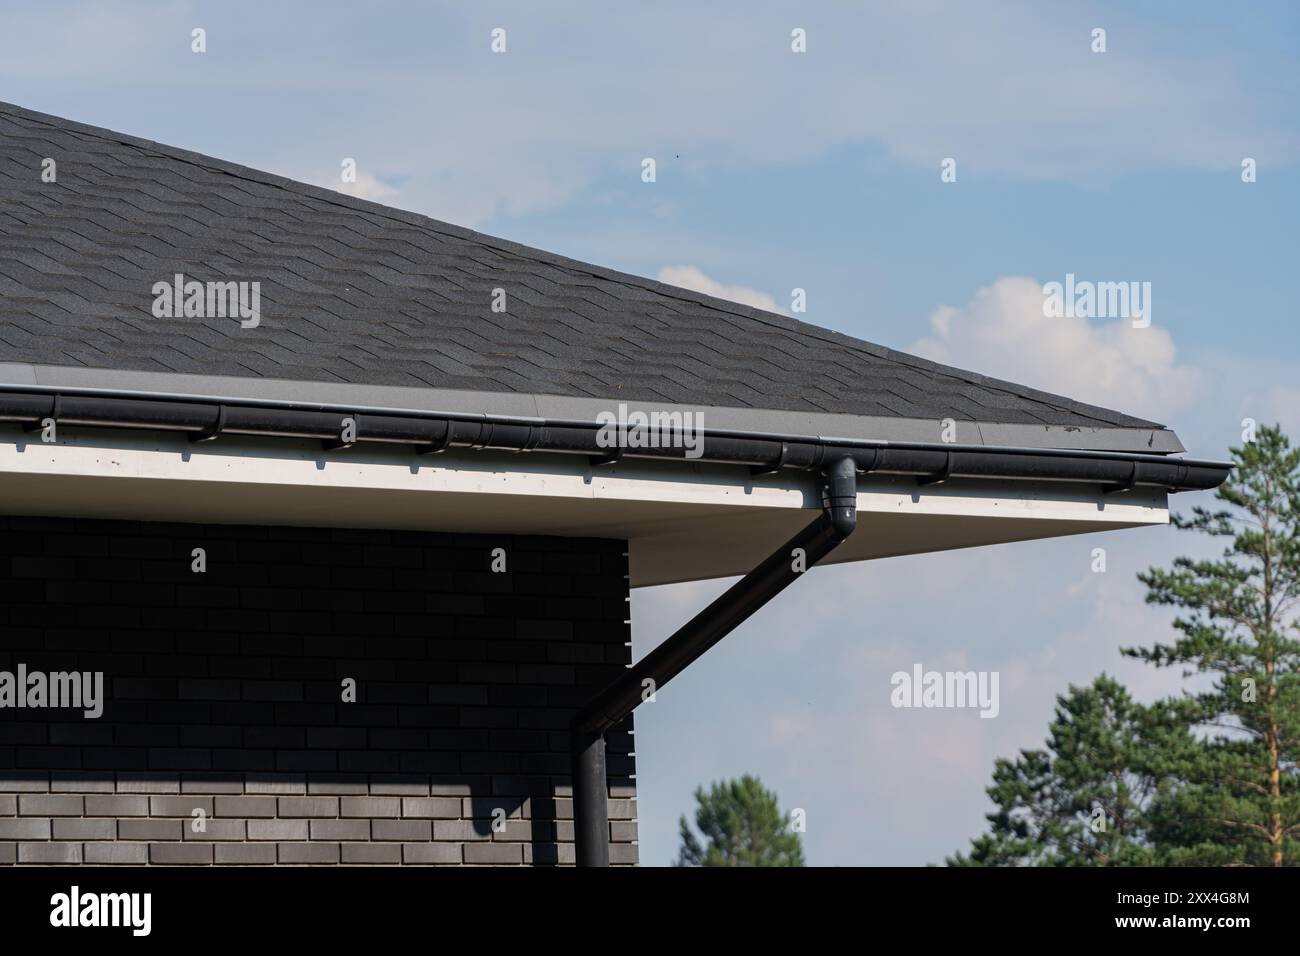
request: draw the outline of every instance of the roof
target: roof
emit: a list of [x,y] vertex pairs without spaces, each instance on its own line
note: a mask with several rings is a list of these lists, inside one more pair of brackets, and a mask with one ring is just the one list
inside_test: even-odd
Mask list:
[[[715,409],[711,425],[779,431],[794,424],[847,437],[934,439],[932,424],[947,417],[978,426],[960,441],[1169,452],[1183,450],[1173,433],[1148,421],[917,358],[803,322],[567,258],[202,155],[0,103],[0,370],[16,381],[90,385],[324,401],[337,397],[376,404],[490,412],[523,396],[532,410],[566,409],[584,417],[620,401]],[[177,274],[201,281],[259,281],[263,321],[253,330],[232,319],[154,318],[152,286]],[[46,156],[57,161],[57,182],[44,183],[40,174]],[[494,313],[490,306],[494,288],[506,290],[508,309]],[[899,422],[925,422],[926,434],[898,431]]]

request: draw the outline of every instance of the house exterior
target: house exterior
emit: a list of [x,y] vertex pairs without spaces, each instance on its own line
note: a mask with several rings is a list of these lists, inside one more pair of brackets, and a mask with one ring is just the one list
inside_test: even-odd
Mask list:
[[[176,148],[0,103],[0,864],[479,865],[561,864],[583,862],[637,863],[633,699],[645,680],[661,685],[811,565],[1164,523],[1169,493],[1217,486],[1228,467],[1189,459],[1173,431],[1152,422],[911,357],[792,319],[601,268]],[[671,647],[632,668],[628,600],[632,587],[743,574],[738,590],[683,629]]]

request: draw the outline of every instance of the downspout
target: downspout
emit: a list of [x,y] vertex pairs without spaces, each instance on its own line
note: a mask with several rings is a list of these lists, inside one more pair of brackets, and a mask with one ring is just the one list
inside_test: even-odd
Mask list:
[[609,866],[609,836],[605,733],[628,716],[641,701],[646,680],[656,692],[794,581],[800,573],[820,561],[852,533],[856,525],[856,462],[844,456],[825,469],[821,515],[582,707],[571,721],[571,760],[577,865],[582,866]]

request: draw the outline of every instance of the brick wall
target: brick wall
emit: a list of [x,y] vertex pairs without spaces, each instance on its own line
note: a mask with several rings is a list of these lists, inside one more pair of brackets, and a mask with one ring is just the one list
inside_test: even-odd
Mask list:
[[[566,729],[571,711],[630,662],[625,545],[621,541],[0,517],[0,671],[103,671],[106,703],[98,720],[67,710],[0,709],[0,864],[548,864],[574,861]],[[609,735],[611,861],[636,862],[631,722]],[[343,702],[343,679],[355,679],[357,702]],[[194,548],[206,552],[206,573],[192,571]],[[495,548],[505,549],[506,572],[491,570]]]

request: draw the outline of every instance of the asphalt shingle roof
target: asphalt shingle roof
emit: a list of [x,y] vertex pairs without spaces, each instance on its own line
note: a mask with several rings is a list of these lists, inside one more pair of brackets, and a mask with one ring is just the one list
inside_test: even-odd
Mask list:
[[[201,155],[0,103],[0,363],[422,387],[873,416],[1089,427],[1159,427],[1140,419],[922,360],[802,322],[620,273]],[[242,329],[236,319],[154,318],[152,285],[179,273],[200,281],[260,281],[262,321],[256,329]],[[491,312],[492,289],[506,290],[508,312]],[[57,182],[42,182],[42,159],[57,161]]]

